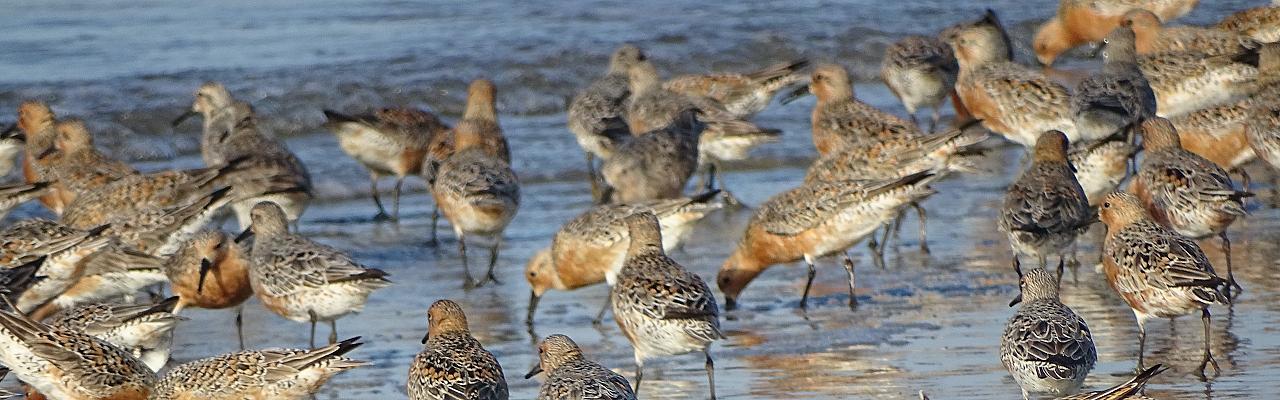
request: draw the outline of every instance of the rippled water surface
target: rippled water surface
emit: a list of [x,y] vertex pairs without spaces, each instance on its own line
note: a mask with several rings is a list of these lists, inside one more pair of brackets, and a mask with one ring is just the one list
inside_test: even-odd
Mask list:
[[[473,331],[503,362],[514,398],[533,398],[539,381],[520,378],[534,363],[533,337],[523,324],[529,290],[520,272],[531,253],[548,244],[555,228],[590,205],[580,152],[564,126],[564,100],[602,70],[606,55],[622,40],[641,44],[667,74],[746,69],[800,56],[845,64],[856,74],[859,97],[900,114],[903,109],[874,78],[882,48],[903,34],[928,33],[995,7],[1010,25],[1021,60],[1028,61],[1030,33],[1056,6],[1052,1],[804,1],[719,4],[682,0],[645,2],[567,0],[560,2],[447,3],[299,1],[168,2],[68,1],[6,3],[0,45],[0,110],[13,110],[24,98],[48,100],[59,114],[85,118],[107,152],[151,169],[198,165],[195,123],[173,132],[166,123],[190,103],[192,90],[203,80],[223,80],[237,96],[253,101],[272,131],[283,138],[311,169],[320,197],[300,224],[305,235],[349,251],[363,263],[389,271],[397,284],[374,295],[364,313],[339,321],[339,336],[363,335],[366,345],[352,354],[376,364],[338,377],[318,396],[327,399],[378,399],[402,397],[405,371],[426,329],[425,309],[437,298],[454,298],[468,311]],[[1016,289],[1005,240],[994,223],[1004,186],[1016,175],[1020,150],[998,146],[991,151],[986,173],[956,177],[935,185],[942,194],[927,201],[931,255],[916,251],[915,217],[908,217],[900,243],[884,269],[874,267],[865,248],[856,248],[859,308],[848,310],[843,270],[832,260],[822,260],[808,315],[795,312],[804,273],[798,265],[774,267],[752,284],[723,323],[730,339],[715,345],[718,391],[722,398],[907,398],[924,389],[934,398],[1019,398],[1017,387],[997,361],[999,337]],[[499,263],[500,286],[461,291],[461,268],[452,235],[444,233],[441,248],[425,247],[431,202],[419,180],[409,183],[400,226],[369,222],[374,210],[366,195],[366,171],[339,151],[333,136],[319,128],[322,107],[356,111],[397,104],[420,105],[457,119],[466,81],[484,75],[498,82],[500,114],[512,145],[515,167],[525,185],[520,213],[507,232]],[[1280,389],[1279,291],[1274,271],[1280,215],[1270,204],[1269,170],[1251,168],[1260,196],[1248,218],[1232,227],[1236,272],[1248,290],[1233,309],[1215,308],[1213,344],[1224,372],[1206,383],[1193,376],[1202,336],[1198,319],[1151,323],[1148,360],[1174,366],[1154,381],[1149,395],[1174,399],[1273,397]],[[1098,341],[1099,363],[1086,385],[1099,388],[1127,379],[1134,365],[1138,333],[1131,313],[1092,268],[1102,235],[1097,228],[1081,241],[1085,264],[1064,287],[1065,301],[1088,320]],[[750,206],[799,182],[813,153],[807,126],[812,99],[770,109],[756,119],[762,125],[785,129],[784,140],[757,150],[753,161],[732,166],[726,184]],[[569,293],[551,292],[542,301],[533,334],[567,333],[594,359],[632,377],[630,346],[611,322],[595,329],[589,322],[607,292],[602,286]],[[713,213],[674,258],[704,277],[712,277],[741,234],[750,210]],[[176,363],[236,349],[230,312],[193,310],[178,332]],[[700,398],[707,393],[701,358],[692,355],[650,364],[642,392],[645,398]],[[308,327],[278,318],[253,301],[246,310],[246,334],[252,347],[305,346]],[[1184,21],[1205,23],[1262,1],[1206,1]],[[1203,244],[1216,266],[1224,262],[1216,240]],[[1085,69],[1096,61],[1071,59],[1066,68]],[[29,205],[10,218],[43,213]],[[12,111],[0,113],[0,122],[12,121]]]

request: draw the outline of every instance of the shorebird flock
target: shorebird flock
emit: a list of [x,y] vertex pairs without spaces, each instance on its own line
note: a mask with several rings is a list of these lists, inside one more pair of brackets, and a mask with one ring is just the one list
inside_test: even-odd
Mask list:
[[[566,125],[584,151],[594,205],[569,221],[529,260],[525,272],[530,290],[527,321],[532,327],[541,297],[605,282],[610,289],[595,324],[610,314],[634,349],[634,374],[625,378],[564,335],[548,335],[537,347],[539,362],[525,378],[546,374],[538,399],[636,399],[647,361],[691,353],[704,354],[708,396],[716,398],[713,343],[728,338],[720,325],[721,313],[753,300],[745,288],[771,266],[804,261],[808,275],[797,305],[806,310],[819,258],[839,257],[848,276],[848,306],[857,307],[852,247],[866,241],[878,264],[907,212],[919,215],[920,252],[929,253],[924,202],[938,192],[929,185],[943,179],[965,179],[997,136],[1026,148],[1021,175],[1009,185],[993,228],[1006,232],[1021,290],[996,354],[1026,398],[1139,399],[1145,382],[1167,368],[1145,365],[1146,322],[1198,314],[1205,328],[1199,375],[1212,377],[1221,371],[1210,346],[1211,306],[1228,307],[1246,288],[1232,273],[1229,226],[1246,215],[1249,179],[1241,167],[1257,158],[1280,169],[1280,43],[1280,5],[1243,10],[1208,28],[1165,24],[1195,7],[1197,0],[1152,1],[1145,10],[1132,1],[1100,0],[1087,4],[1066,0],[1034,36],[1034,55],[1046,66],[1072,47],[1095,42],[1102,67],[1071,88],[1013,60],[1010,39],[994,11],[929,36],[910,36],[886,48],[880,76],[911,115],[905,119],[858,100],[845,67],[792,59],[749,72],[663,77],[641,48],[627,43],[613,52],[604,75],[579,92],[568,105]],[[308,170],[286,146],[259,128],[259,114],[219,83],[200,85],[189,110],[173,123],[200,117],[202,168],[143,173],[98,151],[83,121],[59,116],[38,99],[21,104],[15,125],[0,135],[1,172],[9,173],[20,154],[23,183],[0,188],[3,212],[35,199],[58,218],[15,221],[0,229],[0,363],[27,386],[27,395],[59,399],[304,399],[337,373],[371,364],[349,356],[361,343],[358,335],[340,340],[336,321],[360,312],[371,295],[392,284],[389,274],[299,233],[296,225],[314,195]],[[398,221],[402,184],[413,174],[425,180],[435,205],[430,242],[442,213],[456,238],[466,290],[493,283],[503,235],[521,205],[521,188],[497,111],[498,88],[486,79],[470,82],[464,115],[451,126],[432,113],[412,108],[385,108],[369,113],[322,110],[341,149],[369,170],[376,221]],[[812,140],[818,154],[801,182],[756,206],[740,239],[711,282],[694,273],[670,255],[704,216],[725,207],[743,207],[719,178],[721,163],[747,158],[751,149],[777,140],[781,132],[750,122],[783,91],[782,103],[813,94]],[[1136,318],[1140,349],[1132,381],[1096,392],[1080,392],[1099,355],[1087,321],[1059,297],[1065,268],[1077,268],[1076,238],[1100,221],[1106,229],[1099,269]],[[430,326],[408,371],[406,391],[410,399],[508,399],[508,386],[499,360],[472,336],[462,305],[442,298],[425,310]],[[182,309],[234,309],[240,350],[166,368]],[[282,318],[310,325],[309,348],[246,350],[239,311],[252,296]],[[1196,240],[1220,240],[1226,265],[1215,269]],[[472,275],[467,245],[488,247],[486,267]],[[240,233],[219,231],[211,221],[229,209],[239,223]],[[396,178],[389,211],[376,184],[385,175]],[[949,101],[956,111],[954,125],[941,127],[941,107]],[[316,346],[316,328],[329,324],[327,345]],[[921,128],[915,113],[932,108],[928,129]]]

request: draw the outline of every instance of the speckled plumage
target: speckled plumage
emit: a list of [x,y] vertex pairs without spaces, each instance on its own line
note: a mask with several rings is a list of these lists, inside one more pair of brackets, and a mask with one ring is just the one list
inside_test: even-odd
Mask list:
[[880,77],[902,103],[914,121],[918,108],[930,106],[934,109],[931,128],[938,123],[940,106],[954,89],[959,69],[957,62],[951,48],[945,42],[934,37],[918,36],[906,36],[885,49],[880,68]]
[[258,202],[271,201],[281,206],[291,222],[295,221],[302,215],[312,197],[312,184],[310,176],[303,164],[284,144],[261,131],[257,123],[257,116],[247,103],[235,102],[230,106],[237,121],[214,147],[211,160],[206,160],[206,165],[213,166],[225,163],[236,163],[235,168],[220,176],[216,181],[219,186],[229,186],[235,188],[234,199],[231,205],[243,230],[251,223],[250,211]]
[[1126,129],[1133,129],[1143,119],[1155,116],[1157,111],[1157,102],[1154,91],[1138,66],[1134,45],[1134,34],[1131,27],[1123,23],[1103,39],[1102,57],[1104,61],[1102,71],[1089,77],[1077,84],[1071,98],[1071,112],[1075,126],[1083,140],[1099,140],[1116,134]]
[[1153,121],[1143,124],[1144,145],[1146,149],[1138,172],[1131,186],[1131,191],[1141,199],[1148,212],[1155,220],[1181,234],[1193,238],[1202,238],[1222,232],[1234,221],[1245,214],[1242,198],[1250,194],[1235,190],[1227,172],[1213,162],[1181,148],[1179,140],[1171,125],[1166,120]]
[[1249,145],[1257,156],[1267,162],[1272,168],[1280,169],[1280,100],[1270,102],[1258,102],[1252,105],[1246,125],[1246,135]]
[[[772,197],[756,210],[735,250],[723,264],[716,282],[726,297],[727,308],[732,308],[744,287],[766,269],[776,264],[804,260],[809,268],[809,280],[811,284],[815,271],[813,263],[817,258],[843,252],[897,216],[903,207],[936,193],[929,185],[934,175],[927,172],[916,172],[897,179],[873,181],[819,181],[805,184]],[[799,305],[805,307],[808,288]]]
[[13,224],[0,233],[0,247],[3,251],[0,260],[6,268],[14,268],[46,256],[38,272],[39,276],[46,277],[12,300],[19,311],[28,312],[62,293],[78,281],[84,272],[84,260],[111,243],[112,239],[102,233],[102,228],[91,231],[77,230],[57,222],[40,219],[29,219]]
[[369,295],[374,291],[389,286],[388,273],[361,265],[343,251],[317,243],[300,235],[288,232],[286,218],[280,207],[269,201],[257,204],[251,213],[253,220],[251,227],[254,237],[251,255],[250,280],[253,290],[268,309],[287,319],[298,322],[310,322],[314,325],[318,321],[330,321],[334,331],[330,336],[330,343],[336,340],[336,319],[351,313],[361,311]]
[[614,147],[630,135],[630,130],[625,119],[626,105],[631,94],[628,70],[633,63],[644,60],[645,56],[639,48],[630,44],[621,46],[612,53],[606,74],[575,95],[568,107],[567,114],[569,131],[574,134],[579,144],[588,155],[590,163],[592,156],[606,160],[611,157]]
[[1246,9],[1224,17],[1215,27],[1248,36],[1260,42],[1269,43],[1280,41],[1280,6],[1272,5]]
[[624,377],[584,357],[578,346],[567,336],[557,334],[547,337],[539,346],[539,364],[525,377],[528,378],[540,372],[545,372],[547,376],[540,388],[537,400],[635,400],[637,397],[630,384]]
[[94,146],[92,137],[81,120],[72,120],[58,121],[55,128],[60,136],[54,141],[59,152],[50,172],[53,178],[66,191],[62,194],[64,202],[70,204],[77,196],[91,192],[111,182],[138,173],[126,163],[112,159],[101,153]]
[[338,373],[370,364],[366,362],[349,358],[344,355],[361,344],[358,336],[324,347],[312,350],[292,349],[275,349],[236,352],[190,362],[174,367],[157,383],[152,400],[206,399],[213,400],[237,400],[249,398],[261,398],[281,400],[297,400],[306,399],[318,391],[325,382]]
[[1075,169],[1075,177],[1086,195],[1090,206],[1095,207],[1101,203],[1101,199],[1106,195],[1115,191],[1118,187],[1129,175],[1129,160],[1138,152],[1138,147],[1130,143],[1124,138],[1117,138],[1110,140],[1099,141],[1086,146],[1074,149],[1068,154],[1068,158]]
[[234,161],[230,164],[216,167],[179,171],[167,171],[148,174],[132,175],[112,182],[96,190],[77,197],[75,201],[68,206],[62,216],[62,221],[73,228],[86,229],[101,225],[111,219],[134,214],[146,209],[161,208],[188,203],[199,197],[204,196],[223,186],[216,182],[218,178],[237,168],[238,163]]
[[708,350],[711,343],[725,337],[720,329],[719,308],[713,293],[701,277],[689,271],[666,255],[662,248],[661,232],[656,216],[648,211],[625,216],[630,240],[625,260],[609,293],[616,322],[633,346],[637,369],[636,386],[640,384],[644,362],[649,359],[700,351],[706,353],[707,369],[711,398],[715,398],[712,360]]
[[[379,210],[380,215],[398,219],[400,189],[406,176],[419,173],[429,149],[433,136],[442,135],[451,128],[430,112],[408,107],[382,108],[370,114],[348,115],[333,110],[323,110],[326,117],[325,127],[334,133],[338,140],[340,148],[370,171],[371,193]],[[377,189],[377,178],[388,175],[395,176],[397,180],[393,196],[393,212],[388,215],[381,202]]]
[[173,331],[181,318],[174,314],[174,308],[178,303],[178,297],[172,297],[158,303],[138,305],[98,303],[80,306],[62,311],[50,317],[45,323],[55,327],[89,335],[105,341],[131,353],[156,373],[168,362],[173,338]]
[[106,234],[116,237],[120,243],[139,251],[159,257],[166,256],[176,251],[179,245],[205,226],[232,198],[230,187],[217,190],[207,195],[195,199],[189,203],[160,208],[152,208],[140,210],[136,213],[112,217],[107,222]]
[[748,119],[765,109],[779,91],[803,80],[805,76],[798,71],[808,66],[808,61],[802,59],[774,64],[750,73],[717,73],[701,75],[686,75],[673,78],[662,84],[665,89],[690,96],[707,98],[719,103],[733,118]]
[[952,32],[947,39],[958,61],[960,69],[955,92],[975,118],[980,119],[985,127],[1025,147],[1032,147],[1040,133],[1050,130],[1063,131],[1072,143],[1085,139],[1075,128],[1070,108],[1071,96],[1067,88],[1051,80],[1041,73],[1015,63],[1010,58],[1007,37],[995,16],[989,13],[983,20]]
[[886,141],[899,140],[924,136],[918,127],[890,113],[878,109],[856,99],[846,70],[842,66],[828,64],[819,66],[812,73],[808,90],[817,97],[817,102],[811,114],[811,125],[814,145],[820,155],[830,154],[852,145],[869,145]]
[[1078,391],[1097,360],[1097,353],[1090,330],[1085,321],[1059,300],[1058,279],[1042,268],[1035,268],[1020,277],[1020,308],[1006,324],[1000,347],[1000,358],[1002,363],[1021,387],[1025,397],[1030,393],[1060,395],[1072,394]]
[[[1210,353],[1209,306],[1215,304],[1229,304],[1228,292],[1229,282],[1217,276],[1204,253],[1194,241],[1160,225],[1150,218],[1137,197],[1126,193],[1113,193],[1105,199],[1100,209],[1101,219],[1108,227],[1103,250],[1103,269],[1109,284],[1132,309],[1138,322],[1140,333],[1140,350],[1145,346],[1145,324],[1152,318],[1173,318],[1201,311],[1205,330],[1203,359],[1201,373],[1210,361],[1218,369]],[[1138,367],[1143,366],[1141,353]]]
[[432,304],[429,310],[429,329],[424,341],[424,349],[415,356],[409,367],[407,389],[410,400],[506,400],[508,396],[507,384],[498,360],[473,337],[469,331],[465,315],[458,304],[450,300],[440,300]]
[[1256,49],[1241,53],[1214,57],[1207,57],[1197,52],[1171,52],[1138,56],[1138,65],[1155,92],[1158,103],[1158,115],[1168,118],[1210,106],[1245,97],[1257,90],[1256,79],[1259,75]]
[[1194,51],[1209,56],[1228,55],[1259,47],[1259,43],[1254,39],[1231,31],[1214,28],[1187,26],[1164,26],[1158,15],[1144,9],[1136,8],[1127,12],[1122,20],[1121,24],[1131,24],[1137,35],[1137,51],[1141,54]]
[[52,399],[93,399],[138,400],[147,399],[155,382],[155,375],[148,367],[127,352],[104,341],[85,334],[50,326],[7,311],[0,311],[0,361],[20,379]]
[[1041,135],[1034,150],[1031,165],[1007,188],[998,222],[999,229],[1008,234],[1008,239],[1016,257],[1022,255],[1039,258],[1041,262],[1040,267],[1046,267],[1044,258],[1054,255],[1063,256],[1067,249],[1096,219],[1083,189],[1074,175],[1074,169],[1067,157],[1068,142],[1062,132],[1050,131]]

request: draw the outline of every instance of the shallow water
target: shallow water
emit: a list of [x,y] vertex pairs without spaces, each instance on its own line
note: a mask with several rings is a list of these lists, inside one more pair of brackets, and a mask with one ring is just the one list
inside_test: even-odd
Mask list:
[[[426,329],[425,308],[439,297],[457,299],[468,312],[474,333],[504,364],[514,398],[532,398],[539,381],[520,378],[534,364],[533,338],[561,332],[572,336],[593,359],[632,377],[631,349],[611,320],[597,330],[589,322],[607,292],[603,286],[544,296],[532,337],[524,325],[528,289],[521,272],[530,254],[549,243],[555,228],[590,205],[579,150],[563,126],[563,100],[599,72],[609,51],[622,40],[645,46],[667,74],[720,69],[744,69],[798,56],[840,61],[856,72],[859,98],[902,114],[901,107],[874,78],[883,47],[902,34],[928,32],[978,15],[985,6],[1002,10],[1025,62],[1031,30],[1053,9],[1053,1],[797,3],[719,5],[670,0],[627,11],[630,3],[572,0],[551,8],[535,4],[418,4],[383,2],[354,6],[339,2],[224,2],[193,5],[168,2],[52,2],[39,7],[9,6],[0,48],[0,110],[11,110],[28,97],[50,101],[59,114],[86,118],[107,151],[150,169],[197,166],[195,123],[171,133],[166,123],[188,105],[194,88],[204,79],[224,80],[236,95],[252,100],[272,130],[285,138],[312,171],[321,199],[306,212],[302,233],[351,252],[362,263],[389,271],[396,284],[375,294],[364,313],[339,321],[339,337],[362,335],[366,345],[352,354],[376,364],[337,377],[318,397],[328,399],[374,399],[402,397],[405,371]],[[1003,189],[1016,173],[1020,150],[1002,146],[990,152],[987,173],[953,177],[934,186],[943,194],[928,200],[930,256],[916,251],[915,216],[910,217],[885,269],[874,267],[864,246],[853,250],[858,270],[858,310],[849,311],[843,270],[832,260],[822,260],[808,315],[796,312],[804,268],[777,265],[752,283],[723,324],[729,339],[714,346],[718,394],[725,398],[908,398],[925,389],[933,398],[1018,398],[1018,389],[998,361],[998,342],[1016,287],[1005,240],[994,224]],[[499,84],[502,121],[512,143],[515,168],[525,184],[520,213],[507,232],[497,271],[504,285],[463,292],[456,244],[446,224],[441,248],[425,247],[431,203],[419,180],[410,180],[399,226],[372,223],[365,171],[339,150],[333,137],[319,128],[321,107],[360,111],[385,104],[417,104],[456,118],[465,81],[485,74]],[[1149,394],[1162,398],[1264,398],[1279,390],[1280,340],[1272,328],[1280,318],[1274,264],[1280,215],[1261,198],[1250,217],[1232,228],[1236,273],[1248,290],[1233,309],[1215,308],[1213,343],[1223,375],[1204,383],[1190,374],[1199,361],[1200,327],[1198,319],[1151,323],[1148,363],[1167,363],[1174,369],[1155,379]],[[799,182],[813,153],[806,126],[812,99],[766,110],[756,122],[785,130],[783,141],[758,149],[752,162],[731,166],[726,184],[751,206]],[[1127,379],[1136,361],[1137,330],[1131,314],[1087,263],[1064,289],[1065,301],[1091,323],[1101,359],[1086,386],[1102,387]],[[712,277],[739,237],[750,211],[711,214],[674,259],[707,278]],[[235,350],[231,312],[192,310],[178,332],[175,363]],[[645,398],[699,398],[707,393],[701,358],[692,355],[649,364],[642,393]],[[245,312],[250,347],[305,346],[308,327],[280,319],[252,301]],[[1186,21],[1206,22],[1261,1],[1206,1]],[[1082,241],[1081,260],[1096,260],[1100,233],[1097,229]],[[1220,270],[1223,260],[1215,240],[1205,249]],[[1268,170],[1253,168],[1254,181],[1267,181]],[[27,205],[11,219],[43,212]],[[1078,68],[1094,62],[1075,59],[1067,67]]]

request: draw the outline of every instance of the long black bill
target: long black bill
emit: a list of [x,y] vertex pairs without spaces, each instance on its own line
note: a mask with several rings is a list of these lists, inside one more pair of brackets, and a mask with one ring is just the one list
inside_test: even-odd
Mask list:
[[531,291],[526,321],[527,326],[532,326],[537,307],[539,303],[540,298],[535,291]]
[[191,110],[187,110],[181,115],[174,119],[171,123],[171,127],[176,127],[180,125],[188,119],[199,114]]
[[803,85],[793,90],[780,99],[780,104],[786,105],[799,99],[803,97],[807,96],[811,94],[808,85]]
[[212,262],[206,258],[202,258],[199,272],[199,276],[197,289],[197,293],[202,293],[203,287],[206,280],[207,275],[210,270],[212,266]]
[[253,237],[254,233],[252,229],[252,224],[239,234],[233,241],[238,244],[243,242],[248,239]]
[[1023,298],[1021,294],[1020,294],[1012,300],[1009,304],[1010,307],[1016,306],[1022,302]]
[[421,340],[421,344],[426,344],[428,341],[430,337],[430,332],[428,331],[423,337]]
[[525,379],[530,379],[535,376],[543,372],[543,370],[540,364],[539,362],[539,364],[534,366],[527,374],[524,375]]

